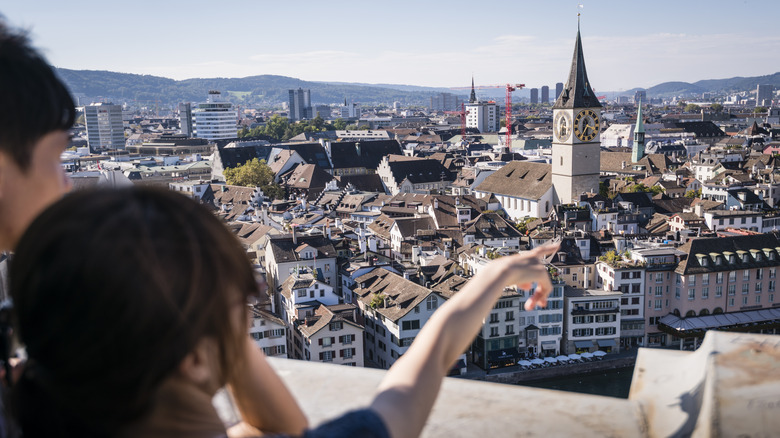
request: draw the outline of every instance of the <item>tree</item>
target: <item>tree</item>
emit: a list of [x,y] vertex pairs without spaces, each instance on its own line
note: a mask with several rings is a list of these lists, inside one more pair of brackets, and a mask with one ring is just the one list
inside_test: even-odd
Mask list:
[[347,125],[345,121],[341,118],[337,118],[333,123],[332,125],[334,130],[345,130]]
[[687,112],[696,112],[700,111],[701,108],[697,105],[690,103],[692,104],[688,104],[684,107],[684,111]]
[[685,197],[688,198],[701,198],[702,194],[702,189],[700,188],[697,190],[690,190],[685,193]]
[[271,117],[267,121],[262,133],[278,141],[282,140],[290,126],[290,122],[286,117],[282,117],[276,114]]
[[756,113],[763,113],[767,112],[767,108],[762,106],[757,106],[754,110],[753,112]]
[[599,194],[604,197],[607,198],[611,198],[609,191],[609,184],[607,180],[601,180],[599,184]]
[[711,109],[715,112],[718,113],[722,111],[723,109],[723,105],[718,103],[715,103],[711,105]]
[[260,160],[254,158],[242,165],[232,168],[225,169],[224,173],[227,184],[248,187],[260,187],[266,197],[273,199],[282,199],[284,196],[284,189],[279,185],[274,183],[274,173],[264,160]]

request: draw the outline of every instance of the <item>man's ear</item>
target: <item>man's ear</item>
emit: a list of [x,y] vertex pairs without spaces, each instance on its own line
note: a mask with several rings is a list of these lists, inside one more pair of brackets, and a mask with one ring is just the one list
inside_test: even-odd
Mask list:
[[217,357],[219,353],[219,350],[215,340],[207,337],[202,339],[196,344],[195,348],[183,358],[178,367],[181,376],[201,387],[215,390],[219,388],[219,369]]

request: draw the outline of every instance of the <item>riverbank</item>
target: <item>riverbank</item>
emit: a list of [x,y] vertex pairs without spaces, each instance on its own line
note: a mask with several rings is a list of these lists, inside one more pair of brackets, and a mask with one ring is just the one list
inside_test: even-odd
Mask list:
[[468,372],[459,377],[467,379],[509,384],[514,384],[561,377],[592,374],[612,370],[630,368],[635,365],[637,350],[615,354],[608,354],[601,360],[594,360],[590,362],[557,365],[544,368],[524,370],[517,366],[513,366],[485,371],[469,363]]

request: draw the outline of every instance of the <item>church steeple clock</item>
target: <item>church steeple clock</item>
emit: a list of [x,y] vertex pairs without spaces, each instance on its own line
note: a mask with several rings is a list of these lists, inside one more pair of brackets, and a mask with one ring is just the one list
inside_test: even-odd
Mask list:
[[577,202],[580,194],[590,192],[598,193],[599,187],[600,159],[600,110],[601,106],[590,85],[585,66],[580,34],[579,24],[569,78],[563,90],[557,98],[553,108],[552,182],[559,203]]

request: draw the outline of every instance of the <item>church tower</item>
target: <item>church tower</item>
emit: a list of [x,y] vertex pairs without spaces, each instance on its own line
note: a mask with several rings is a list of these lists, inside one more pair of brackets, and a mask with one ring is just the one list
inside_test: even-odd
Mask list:
[[580,194],[589,192],[598,193],[599,189],[600,161],[600,110],[601,106],[590,85],[586,71],[580,34],[579,24],[569,78],[553,107],[552,178],[552,182],[559,204],[577,202]]
[[637,120],[633,136],[632,159],[632,163],[636,163],[645,156],[645,131],[643,122],[641,100],[640,98],[638,105]]

